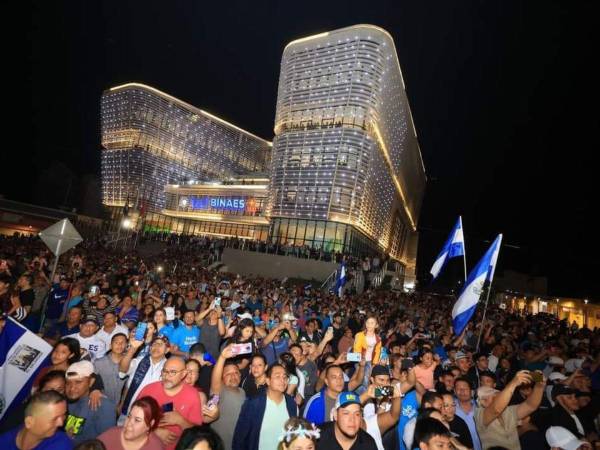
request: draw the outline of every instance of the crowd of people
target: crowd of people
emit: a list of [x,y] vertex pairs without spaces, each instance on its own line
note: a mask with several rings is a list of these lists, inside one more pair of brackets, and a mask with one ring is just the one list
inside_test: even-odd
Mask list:
[[265,450],[362,449],[377,450],[450,449],[600,449],[600,330],[577,327],[548,314],[527,315],[490,305],[484,323],[479,310],[459,336],[452,330],[452,299],[420,292],[408,294],[367,288],[361,295],[346,293],[343,297],[279,280],[209,270],[207,262],[216,245],[208,239],[170,245],[161,253],[144,259],[134,251],[123,252],[98,239],[89,239],[61,257],[54,278],[51,273],[53,258],[38,238],[0,237],[0,301],[3,313],[0,319],[0,340],[7,321],[18,321],[54,346],[47,365],[36,374],[28,399],[5,412],[0,423],[0,449],[202,449]]

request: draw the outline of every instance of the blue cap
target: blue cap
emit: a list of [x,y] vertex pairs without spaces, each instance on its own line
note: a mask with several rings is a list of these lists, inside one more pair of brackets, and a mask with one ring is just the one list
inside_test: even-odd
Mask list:
[[360,396],[353,392],[346,391],[339,394],[335,404],[334,409],[345,407],[351,404],[356,404],[361,405],[360,400]]

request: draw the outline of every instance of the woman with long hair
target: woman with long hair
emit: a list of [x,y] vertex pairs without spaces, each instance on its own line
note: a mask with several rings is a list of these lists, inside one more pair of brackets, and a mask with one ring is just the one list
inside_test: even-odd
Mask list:
[[51,364],[48,366],[40,370],[33,383],[33,392],[38,388],[40,380],[48,372],[57,370],[66,371],[69,366],[79,360],[81,355],[81,350],[79,341],[73,338],[66,337],[55,343],[50,359]]
[[239,355],[230,359],[236,362],[241,371],[245,371],[250,364],[252,357],[257,351],[254,339],[255,327],[254,321],[252,319],[244,318],[238,322],[232,336],[222,347],[223,348],[228,345],[233,344],[237,344],[250,343],[252,347],[252,351],[250,353]]
[[364,389],[368,389],[371,368],[379,363],[381,355],[382,343],[381,338],[377,332],[379,327],[377,318],[374,316],[369,316],[365,322],[363,329],[364,330],[357,333],[354,340],[353,351],[361,354],[361,359],[365,361],[365,365],[363,383],[362,385]]
[[296,403],[299,405],[303,404],[304,398],[305,378],[303,373],[299,370],[297,368],[295,360],[292,354],[288,352],[283,352],[279,357],[279,361],[287,370],[289,377],[287,392],[288,395],[295,396]]

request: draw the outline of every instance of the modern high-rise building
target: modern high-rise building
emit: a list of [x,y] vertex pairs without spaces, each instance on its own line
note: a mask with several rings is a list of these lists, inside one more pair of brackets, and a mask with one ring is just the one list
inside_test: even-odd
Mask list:
[[417,225],[426,182],[426,176],[393,38],[384,30],[373,25],[358,25],[296,40],[286,46],[283,53],[278,91],[273,144],[216,117],[153,88],[132,83],[110,89],[102,95],[102,182],[104,204],[112,207],[115,220],[124,203],[139,204],[139,197],[151,212],[144,222],[144,231],[240,237],[266,241],[278,247],[307,246],[327,252],[344,252],[359,256],[385,253],[397,261],[406,282],[414,275],[418,234]]
[[264,172],[269,168],[271,143],[217,117],[149,86],[135,83],[130,83],[104,91],[101,101],[101,120],[102,153],[101,160],[102,182],[102,197],[104,205],[122,207],[128,201],[130,205],[144,203],[148,211],[160,212],[166,206],[165,186],[189,181],[218,180],[244,174]]
[[358,254],[369,254],[378,248],[402,263],[407,272],[413,272],[416,258],[417,223],[426,182],[425,171],[393,39],[384,29],[370,25],[357,25],[296,40],[284,48],[279,82],[271,170],[270,193],[268,208],[272,226],[271,237],[281,243],[315,246]]

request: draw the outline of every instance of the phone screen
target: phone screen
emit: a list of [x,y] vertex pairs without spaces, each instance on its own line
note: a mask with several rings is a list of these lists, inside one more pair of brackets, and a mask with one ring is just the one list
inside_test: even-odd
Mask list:
[[240,344],[234,344],[232,347],[232,352],[236,355],[243,354],[247,354],[252,352],[252,344],[250,343],[244,343]]
[[143,341],[145,336],[145,334],[147,327],[147,323],[145,322],[139,322],[137,326],[135,333],[135,339],[139,341]]

